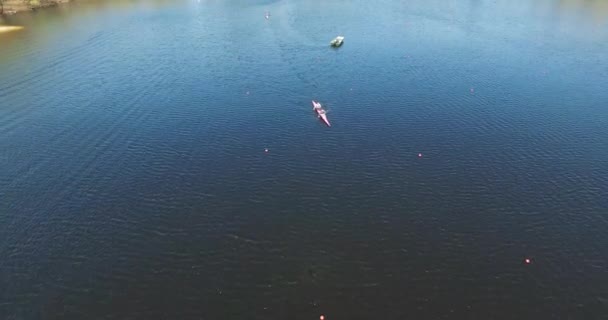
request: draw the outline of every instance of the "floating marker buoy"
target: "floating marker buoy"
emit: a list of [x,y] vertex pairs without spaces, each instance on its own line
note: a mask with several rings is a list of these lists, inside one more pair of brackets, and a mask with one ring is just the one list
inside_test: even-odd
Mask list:
[[324,315],[320,315],[320,320],[324,320],[325,319]]
[[470,91],[472,93],[474,93],[474,88],[471,88]]
[[418,153],[418,157],[421,158],[423,156],[422,153]]
[[531,259],[527,258],[524,260],[525,264],[531,264]]
[[265,153],[268,153],[270,151],[268,150],[270,149],[266,148],[264,149]]

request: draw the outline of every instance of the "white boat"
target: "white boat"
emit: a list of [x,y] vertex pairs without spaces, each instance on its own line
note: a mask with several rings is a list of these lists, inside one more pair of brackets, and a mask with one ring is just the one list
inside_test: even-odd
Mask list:
[[320,103],[313,100],[312,102],[313,106],[313,110],[317,113],[318,118],[322,120],[329,128],[331,125],[327,117],[326,111],[323,109],[321,104]]
[[343,44],[344,38],[343,36],[337,36],[337,37],[333,39],[330,43],[331,46],[335,47],[339,47]]

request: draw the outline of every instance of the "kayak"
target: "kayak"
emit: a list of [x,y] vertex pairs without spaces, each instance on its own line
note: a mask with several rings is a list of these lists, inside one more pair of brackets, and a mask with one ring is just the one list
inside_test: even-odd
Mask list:
[[313,110],[315,111],[317,115],[328,127],[331,126],[326,114],[326,111],[323,109],[321,104],[313,100],[312,102],[313,106]]

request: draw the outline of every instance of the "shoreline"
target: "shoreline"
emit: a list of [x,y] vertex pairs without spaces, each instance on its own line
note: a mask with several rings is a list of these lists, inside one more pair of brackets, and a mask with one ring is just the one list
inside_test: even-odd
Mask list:
[[37,9],[42,8],[56,6],[60,4],[69,2],[71,0],[0,0],[0,16],[6,16],[13,15],[20,12],[24,12],[33,11]]

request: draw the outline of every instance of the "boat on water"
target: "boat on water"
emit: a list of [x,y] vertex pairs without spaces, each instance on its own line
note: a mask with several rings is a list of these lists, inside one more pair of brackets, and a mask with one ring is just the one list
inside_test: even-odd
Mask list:
[[322,106],[320,103],[313,100],[312,102],[313,106],[313,109],[316,113],[319,119],[321,119],[329,128],[331,125],[327,117],[326,112],[322,107]]
[[7,32],[22,30],[25,27],[19,26],[8,26],[0,25],[0,33]]
[[337,36],[337,37],[333,39],[330,43],[331,46],[334,47],[339,47],[343,44],[344,38],[343,36]]

